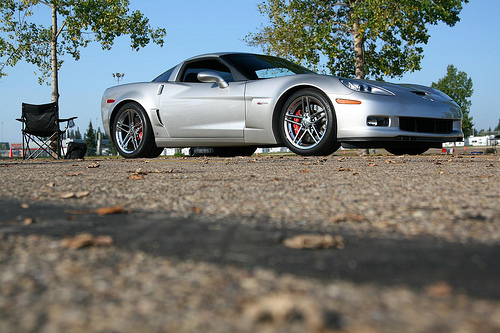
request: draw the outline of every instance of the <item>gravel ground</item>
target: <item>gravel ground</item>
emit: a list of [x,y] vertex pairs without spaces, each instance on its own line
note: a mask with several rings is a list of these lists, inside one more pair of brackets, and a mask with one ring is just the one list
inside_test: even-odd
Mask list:
[[[250,225],[263,223],[279,227],[329,231],[350,230],[363,233],[370,232],[386,237],[400,237],[430,235],[454,241],[475,241],[497,245],[500,240],[500,191],[500,157],[440,156],[406,157],[384,156],[363,157],[351,156],[333,156],[326,158],[308,158],[293,156],[244,158],[200,158],[141,160],[109,160],[17,163],[0,166],[2,173],[0,198],[15,198],[22,201],[49,201],[63,205],[68,204],[91,208],[120,205],[132,210],[165,211],[176,217],[188,217],[197,216],[204,219],[228,219]],[[64,197],[80,194],[83,198]]]
[[[151,160],[102,159],[79,161],[46,161],[24,162],[1,161],[0,200],[19,203],[28,206],[38,202],[85,211],[117,206],[129,211],[160,213],[173,218],[186,218],[201,223],[217,223],[222,227],[233,224],[336,235],[353,235],[384,239],[411,240],[423,237],[451,243],[480,244],[498,250],[500,243],[499,156],[455,156],[427,155],[418,157],[374,156],[332,156],[324,158],[289,156],[255,156],[248,158],[162,158]],[[500,332],[500,303],[497,299],[473,297],[453,289],[446,281],[437,281],[419,290],[402,285],[385,286],[341,280],[317,279],[277,273],[269,269],[244,269],[226,265],[157,256],[137,251],[126,251],[117,246],[67,249],[60,239],[37,235],[16,236],[0,232],[0,332],[133,332],[305,332]],[[36,222],[36,215],[33,220],[19,219],[3,223],[19,224]]]

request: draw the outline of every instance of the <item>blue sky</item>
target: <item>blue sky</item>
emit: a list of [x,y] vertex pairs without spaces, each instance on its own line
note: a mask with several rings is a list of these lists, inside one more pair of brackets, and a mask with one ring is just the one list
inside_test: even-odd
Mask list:
[[[184,0],[180,1],[148,0],[131,0],[131,9],[143,11],[154,27],[164,27],[167,32],[164,48],[152,44],[138,52],[130,50],[128,37],[120,37],[111,51],[103,51],[96,43],[82,50],[82,59],[76,62],[68,57],[60,72],[60,117],[79,116],[75,123],[83,134],[91,120],[95,127],[102,127],[100,116],[100,101],[103,91],[108,87],[116,84],[111,73],[126,73],[122,83],[149,81],[165,70],[193,55],[219,51],[238,51],[259,52],[260,50],[247,46],[243,39],[249,32],[254,32],[267,20],[258,12],[257,5],[261,0]],[[500,107],[496,97],[500,72],[500,50],[498,34],[500,23],[497,16],[500,11],[500,0],[472,0],[463,9],[460,22],[452,28],[442,24],[430,28],[431,39],[424,49],[424,58],[421,71],[406,75],[395,82],[407,82],[429,85],[445,75],[447,65],[452,64],[472,78],[474,85],[471,113],[476,129],[494,128],[500,118]],[[0,79],[0,97],[3,109],[0,114],[1,130],[1,141],[21,142],[20,123],[14,120],[20,116],[22,102],[37,104],[50,102],[51,88],[45,85],[40,86],[34,73],[38,68],[20,61],[16,67],[4,69],[9,75]]]

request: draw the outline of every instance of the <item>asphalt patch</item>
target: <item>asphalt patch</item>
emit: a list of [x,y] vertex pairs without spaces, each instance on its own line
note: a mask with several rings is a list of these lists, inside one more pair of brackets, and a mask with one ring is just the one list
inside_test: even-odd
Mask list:
[[[19,202],[0,201],[0,240],[10,235],[45,235],[58,238],[86,233],[111,236],[117,248],[132,251],[141,251],[157,256],[208,262],[222,266],[229,265],[250,270],[256,268],[270,269],[278,273],[325,280],[343,280],[358,283],[368,283],[383,286],[405,286],[418,290],[438,282],[446,282],[456,292],[487,299],[500,299],[500,247],[474,243],[451,243],[436,238],[422,237],[407,239],[385,239],[342,234],[346,248],[340,249],[297,250],[285,247],[282,243],[285,238],[314,231],[279,229],[242,225],[234,221],[205,221],[198,218],[189,219],[169,217],[167,213],[135,212],[105,215],[101,216],[91,211],[83,211],[79,208],[64,207],[42,203],[30,203],[28,208],[23,208]],[[25,219],[32,219],[32,224],[24,225]]]

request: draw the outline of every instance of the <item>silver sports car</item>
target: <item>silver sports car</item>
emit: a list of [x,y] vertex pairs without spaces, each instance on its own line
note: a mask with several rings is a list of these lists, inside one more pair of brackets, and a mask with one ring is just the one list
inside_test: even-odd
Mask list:
[[394,154],[420,154],[432,147],[440,147],[443,142],[463,141],[463,134],[461,128],[462,115],[458,105],[442,92],[423,86],[351,79],[318,74],[286,60],[269,56],[244,53],[217,53],[193,57],[163,73],[151,82],[120,85],[107,89],[102,97],[102,118],[105,131],[112,139],[120,154],[125,158],[157,157],[165,147],[209,147],[220,156],[252,155],[257,147],[285,146],[295,153],[302,155],[329,155],[340,147],[383,148]]

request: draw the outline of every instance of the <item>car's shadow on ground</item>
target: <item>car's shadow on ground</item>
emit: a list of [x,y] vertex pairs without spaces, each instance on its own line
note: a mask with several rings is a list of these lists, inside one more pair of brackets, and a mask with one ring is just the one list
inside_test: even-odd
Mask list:
[[[0,201],[0,239],[13,234],[37,234],[55,237],[73,236],[84,232],[96,235],[108,235],[112,237],[117,248],[133,251],[143,251],[152,255],[208,262],[223,266],[230,265],[246,269],[261,267],[280,273],[325,280],[343,280],[359,283],[373,283],[382,286],[402,285],[418,290],[443,280],[457,292],[480,298],[500,299],[499,277],[500,269],[498,262],[500,247],[471,243],[466,244],[446,242],[435,238],[424,237],[409,239],[384,239],[343,234],[345,249],[298,250],[285,247],[282,242],[285,238],[312,231],[277,229],[245,226],[232,221],[207,222],[196,219],[171,218],[165,213],[135,212],[101,216],[94,213],[60,206],[40,203],[30,204],[28,209],[22,208],[19,202]],[[23,225],[23,220],[29,217],[34,218],[35,224]]]

